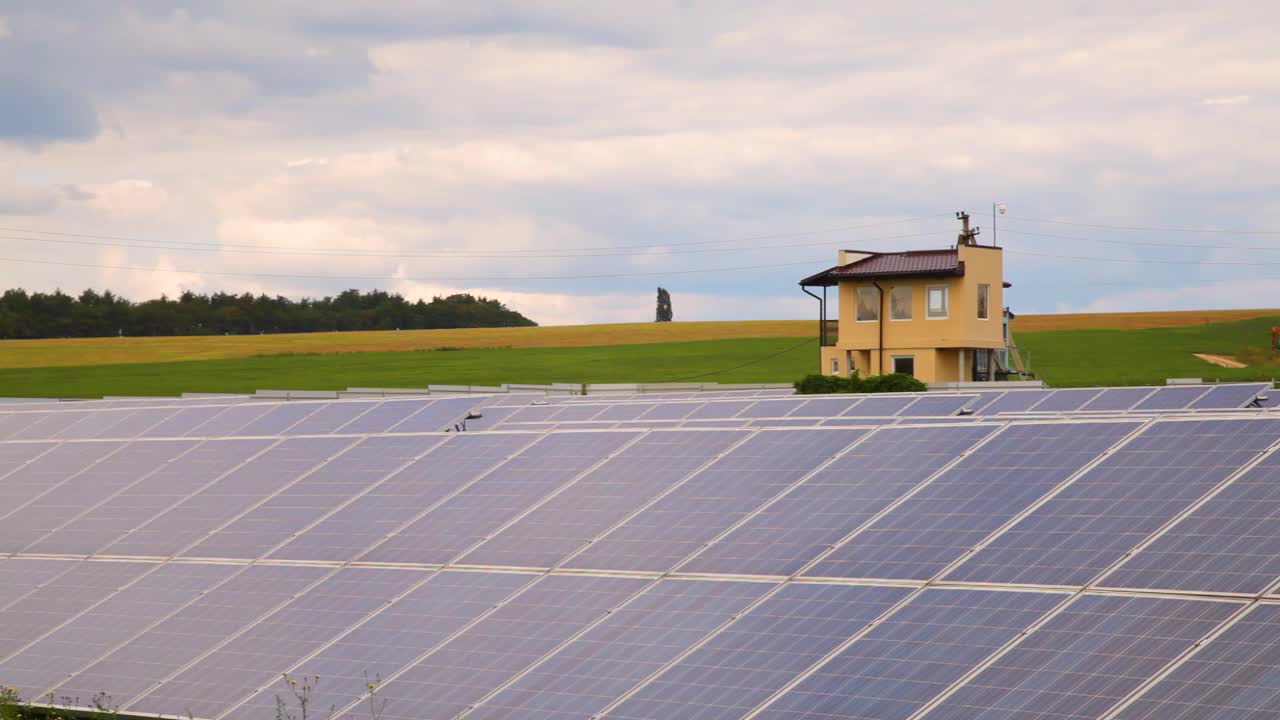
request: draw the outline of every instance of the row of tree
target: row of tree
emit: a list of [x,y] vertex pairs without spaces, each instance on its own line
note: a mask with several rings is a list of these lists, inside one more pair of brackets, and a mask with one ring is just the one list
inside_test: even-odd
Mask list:
[[410,302],[400,295],[379,291],[347,290],[333,297],[293,300],[280,296],[216,293],[207,295],[185,292],[176,299],[164,298],[136,303],[108,291],[86,290],[76,298],[59,291],[44,293],[12,289],[0,294],[0,339],[23,339],[69,337],[244,334],[374,330],[533,326],[534,322],[496,300],[464,294]]

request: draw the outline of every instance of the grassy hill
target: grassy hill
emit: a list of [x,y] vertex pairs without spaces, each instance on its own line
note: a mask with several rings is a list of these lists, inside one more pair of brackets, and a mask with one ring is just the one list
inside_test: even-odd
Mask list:
[[[174,394],[185,391],[248,392],[261,388],[339,389],[351,386],[421,386],[432,383],[475,384],[570,382],[652,382],[690,380],[729,382],[789,382],[815,369],[817,348],[814,321],[648,323],[555,327],[246,336],[81,339],[0,342],[0,395],[86,397],[110,394]],[[1267,380],[1280,375],[1280,360],[1267,348],[1271,324],[1280,324],[1280,310],[1020,316],[1014,322],[1015,341],[1030,357],[1032,368],[1053,386],[1160,384],[1168,377],[1198,377],[1243,380]],[[1238,370],[1218,367],[1193,356],[1193,352],[1232,356],[1249,366]]]

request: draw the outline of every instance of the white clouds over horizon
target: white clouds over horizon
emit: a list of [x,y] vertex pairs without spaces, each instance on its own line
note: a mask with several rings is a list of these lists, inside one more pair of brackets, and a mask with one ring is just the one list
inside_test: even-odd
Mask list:
[[[1279,230],[1280,204],[1272,189],[1280,151],[1272,136],[1280,118],[1280,56],[1271,37],[1280,9],[1263,2],[1147,2],[1061,10],[999,0],[964,9],[942,2],[921,3],[912,11],[813,0],[796,4],[656,1],[643,7],[556,1],[370,7],[352,0],[265,3],[219,0],[181,11],[150,0],[105,5],[14,0],[0,21],[0,104],[18,110],[0,116],[0,226],[200,244],[200,251],[7,240],[4,255],[54,262],[159,268],[145,271],[7,264],[0,284],[35,289],[103,287],[138,296],[192,289],[317,295],[357,285],[417,293],[472,291],[500,298],[543,324],[648,319],[658,283],[672,289],[678,318],[814,317],[814,305],[794,283],[830,262],[841,244],[889,250],[947,243],[956,231],[948,212],[966,207],[985,228],[993,198],[1009,203],[999,239],[1013,250],[1115,259],[1110,263],[1012,255],[1007,258],[1015,311],[1220,302],[1269,306],[1277,284],[1228,267],[1196,264],[1215,252],[1123,243],[1224,243],[1232,237],[1061,227],[1017,218],[1048,218],[1097,224]],[[900,225],[808,235],[804,231],[855,226],[911,215],[929,217]],[[1280,246],[1280,233],[1236,244]],[[1078,237],[1076,241],[1016,234],[1020,231]],[[715,271],[778,264],[774,270]],[[325,277],[386,278],[352,283]]]

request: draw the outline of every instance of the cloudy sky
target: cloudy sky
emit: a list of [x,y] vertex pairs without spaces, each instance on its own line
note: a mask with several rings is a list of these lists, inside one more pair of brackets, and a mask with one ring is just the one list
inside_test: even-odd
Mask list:
[[1015,312],[1280,306],[1280,46],[1280,3],[1187,1],[912,3],[714,0],[492,0],[370,4],[353,0],[202,0],[186,8],[159,1],[3,0],[0,17],[0,285],[42,289],[111,288],[137,300],[187,289],[315,296],[351,287],[392,289],[414,297],[465,290],[498,297],[543,324],[652,319],[654,286],[672,290],[677,319],[815,318],[815,303],[796,288],[797,279],[831,264],[838,247],[890,250],[949,245],[958,231],[953,212],[966,208],[990,243],[992,202],[1008,205],[998,227]]

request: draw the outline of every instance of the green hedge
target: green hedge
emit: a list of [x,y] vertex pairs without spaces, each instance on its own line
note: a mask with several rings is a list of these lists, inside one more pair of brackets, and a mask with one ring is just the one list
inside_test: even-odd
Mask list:
[[900,392],[918,392],[927,390],[926,385],[911,375],[895,373],[860,378],[856,373],[849,377],[834,375],[811,374],[794,383],[797,394],[873,393]]

